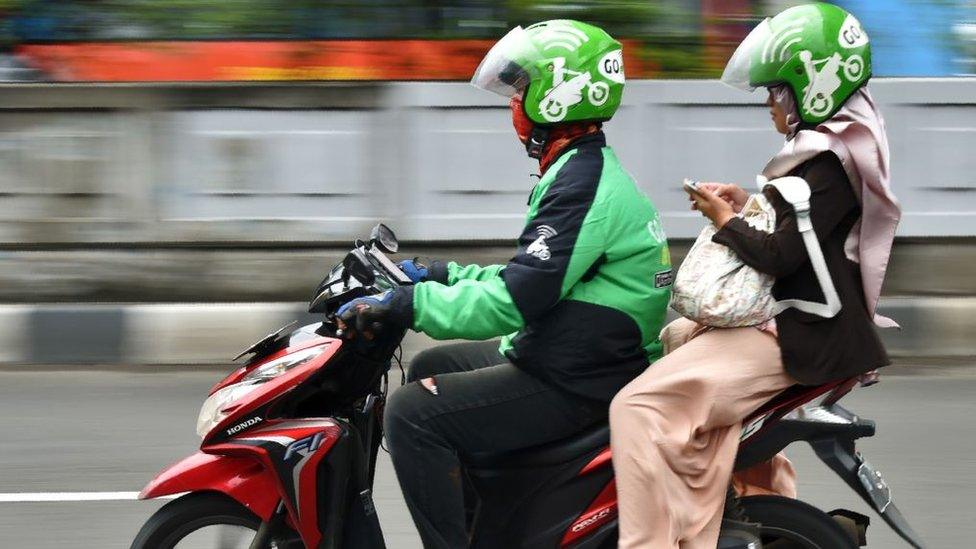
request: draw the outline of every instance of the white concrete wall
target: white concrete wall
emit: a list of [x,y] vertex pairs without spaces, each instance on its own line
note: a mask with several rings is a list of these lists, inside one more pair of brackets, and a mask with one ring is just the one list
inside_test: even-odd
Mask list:
[[[388,221],[405,241],[510,240],[522,222],[534,167],[513,135],[505,101],[461,83],[388,83],[368,85],[174,86],[0,86],[0,194],[0,242],[25,243],[282,242],[347,242],[365,232],[378,218]],[[695,236],[702,220],[686,210],[680,181],[685,176],[750,184],[768,157],[777,150],[782,138],[772,131],[761,93],[747,95],[712,81],[631,81],[621,111],[607,126],[608,136],[623,162],[662,211],[670,238]],[[976,79],[881,79],[870,85],[887,119],[892,152],[893,185],[906,210],[900,236],[972,236],[976,228]]]

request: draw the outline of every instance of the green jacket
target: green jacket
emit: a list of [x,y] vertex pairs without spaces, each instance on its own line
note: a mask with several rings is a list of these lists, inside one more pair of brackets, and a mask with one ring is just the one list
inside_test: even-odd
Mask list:
[[480,266],[451,263],[432,272],[433,280],[417,284],[413,291],[413,328],[437,339],[487,339],[503,335],[500,351],[516,365],[573,393],[608,402],[615,393],[661,355],[660,333],[669,301],[672,273],[667,241],[655,208],[620,165],[601,132],[581,138],[570,146],[547,171],[531,193],[526,225],[518,242],[518,253],[505,265]]

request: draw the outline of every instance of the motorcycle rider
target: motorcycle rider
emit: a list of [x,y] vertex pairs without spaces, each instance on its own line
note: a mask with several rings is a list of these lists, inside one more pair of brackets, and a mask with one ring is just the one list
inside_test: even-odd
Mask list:
[[428,350],[413,360],[407,384],[390,395],[385,415],[386,438],[401,487],[426,548],[468,547],[461,468],[466,455],[526,448],[565,438],[606,419],[611,397],[661,354],[660,332],[669,298],[672,275],[668,247],[656,210],[620,164],[600,128],[618,109],[625,81],[621,45],[600,28],[574,21],[554,20],[512,30],[489,51],[470,82],[477,87],[509,97],[515,130],[530,156],[540,161],[541,177],[531,192],[526,222],[514,257],[505,265],[481,266],[434,262],[428,267],[409,261],[401,266],[417,283],[374,298],[357,298],[338,312],[347,330],[367,336],[376,323],[413,328],[437,339],[500,340],[456,344]]

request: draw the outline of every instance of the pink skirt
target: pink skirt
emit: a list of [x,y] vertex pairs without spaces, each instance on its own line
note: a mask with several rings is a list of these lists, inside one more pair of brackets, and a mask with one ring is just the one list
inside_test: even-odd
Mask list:
[[666,354],[618,393],[610,407],[611,440],[620,514],[620,548],[702,548],[715,549],[726,495],[730,482],[743,494],[775,493],[795,498],[795,473],[784,455],[731,477],[743,419],[778,393],[796,383],[784,371],[776,338],[767,330],[743,328],[701,330],[694,322],[682,319],[669,324],[662,333]]

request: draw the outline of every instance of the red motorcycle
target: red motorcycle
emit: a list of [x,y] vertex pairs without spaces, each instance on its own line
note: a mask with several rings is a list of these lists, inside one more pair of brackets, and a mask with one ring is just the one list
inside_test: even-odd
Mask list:
[[[378,224],[368,242],[357,241],[355,248],[322,280],[308,311],[325,314],[322,322],[294,329],[294,323],[260,340],[238,356],[252,355],[248,362],[214,386],[199,415],[196,432],[203,438],[200,451],[163,470],[140,494],[141,500],[184,494],[164,505],[146,522],[131,545],[132,549],[162,549],[206,547],[369,549],[386,547],[372,500],[373,475],[382,437],[382,412],[388,387],[387,376],[404,333],[380,330],[374,340],[344,340],[335,318],[337,308],[350,300],[411,282],[385,254],[397,252],[398,244],[390,229]],[[599,425],[566,440],[510,453],[465,456],[465,479],[472,548],[616,548],[617,507],[607,425]],[[913,548],[923,544],[896,508],[882,475],[855,451],[855,439],[874,435],[875,425],[837,404],[859,383],[854,378],[815,387],[792,386],[747,418],[736,463],[739,470],[768,459],[792,442],[803,440]],[[798,500],[769,496],[739,498],[730,489],[725,513],[733,527],[724,529],[718,548],[793,548],[834,549],[863,546],[868,517],[844,509],[826,513]]]

